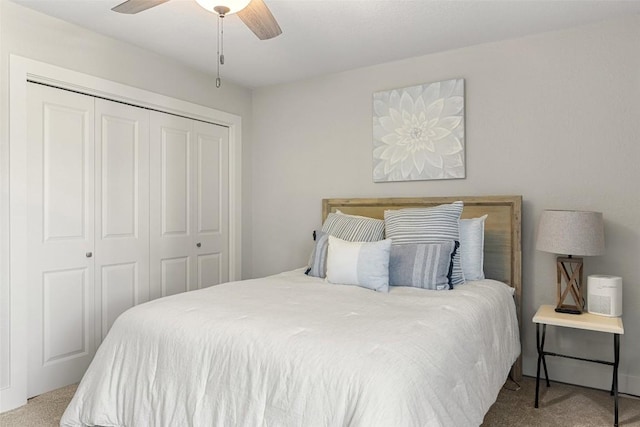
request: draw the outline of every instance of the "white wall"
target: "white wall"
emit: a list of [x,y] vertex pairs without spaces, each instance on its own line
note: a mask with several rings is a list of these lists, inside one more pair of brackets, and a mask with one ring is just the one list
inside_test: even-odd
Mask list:
[[[0,361],[0,389],[8,386],[8,366],[9,270],[8,178],[9,174],[8,143],[8,92],[9,54],[15,54],[164,95],[239,115],[243,118],[242,141],[244,149],[243,164],[250,165],[251,141],[251,92],[226,80],[221,89],[215,89],[215,77],[193,70],[162,56],[89,31],[82,28],[33,11],[5,0],[0,0],[0,211]],[[245,166],[243,170],[243,276],[250,276],[251,214],[251,167]]]
[[[525,374],[535,375],[535,330],[530,318],[541,303],[555,304],[555,255],[535,251],[535,229],[540,212],[547,208],[595,210],[605,213],[607,249],[605,256],[586,258],[585,272],[621,275],[624,281],[624,319],[626,332],[621,341],[622,349],[620,377],[621,389],[640,396],[640,231],[640,16],[635,16],[616,21],[473,47],[370,67],[294,83],[255,90],[253,100],[253,276],[260,276],[305,265],[311,246],[311,230],[320,226],[322,197],[368,197],[523,194],[523,334]],[[453,78],[466,79],[466,131],[467,179],[461,180],[373,184],[372,179],[372,92]],[[612,359],[613,338],[607,334],[550,328],[547,348],[592,358]],[[611,368],[562,359],[550,359],[549,368],[553,379],[603,388],[611,386]]]

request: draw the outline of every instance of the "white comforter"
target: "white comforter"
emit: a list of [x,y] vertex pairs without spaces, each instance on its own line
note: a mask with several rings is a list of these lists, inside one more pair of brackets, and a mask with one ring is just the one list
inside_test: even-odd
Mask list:
[[321,426],[478,426],[494,401],[520,349],[518,329],[511,291],[505,284],[489,280],[468,283],[448,292],[398,287],[385,294],[357,287],[333,285],[308,277],[298,270],[260,279],[235,282],[155,300],[128,310],[118,318],[98,351],[62,419],[61,426]]

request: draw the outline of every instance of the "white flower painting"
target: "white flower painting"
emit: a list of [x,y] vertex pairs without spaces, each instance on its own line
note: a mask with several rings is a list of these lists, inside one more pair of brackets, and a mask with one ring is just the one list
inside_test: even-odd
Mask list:
[[373,93],[373,178],[375,182],[450,179],[465,178],[464,103],[464,79],[457,79]]

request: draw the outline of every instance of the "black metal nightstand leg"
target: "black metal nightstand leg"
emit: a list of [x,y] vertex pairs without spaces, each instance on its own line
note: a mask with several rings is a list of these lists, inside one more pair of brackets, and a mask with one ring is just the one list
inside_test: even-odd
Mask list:
[[536,384],[535,403],[533,407],[538,408],[539,391],[540,371],[541,360],[540,337],[540,325],[538,322],[536,325],[536,343],[538,355],[537,366]]
[[547,387],[550,387],[550,385],[548,373],[544,351],[544,347],[546,334],[546,324],[543,325],[542,337],[540,334],[540,323],[536,323],[536,340],[538,355],[537,367],[536,384],[536,391],[534,407],[537,408],[539,407],[539,398],[540,376],[541,364],[543,365]]
[[550,384],[549,377],[546,363],[546,359],[544,350],[546,335],[546,324],[543,324],[543,330],[541,344],[542,362],[544,370],[545,376],[546,386],[550,388]]
[[550,387],[550,384],[548,372],[546,363],[546,359],[543,354],[542,360],[545,377],[547,387]]
[[618,368],[619,364],[620,342],[620,334],[614,334],[614,360],[613,373],[612,390],[614,397],[615,406],[614,419],[614,427],[618,427],[618,408],[619,410],[618,401]]

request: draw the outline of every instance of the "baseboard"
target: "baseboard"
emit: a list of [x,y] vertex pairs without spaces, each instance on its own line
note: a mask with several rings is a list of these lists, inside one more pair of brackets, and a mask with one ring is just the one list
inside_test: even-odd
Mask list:
[[636,376],[626,375],[620,375],[619,378],[620,385],[620,389],[622,392],[630,394],[635,396],[640,397],[640,377]]

